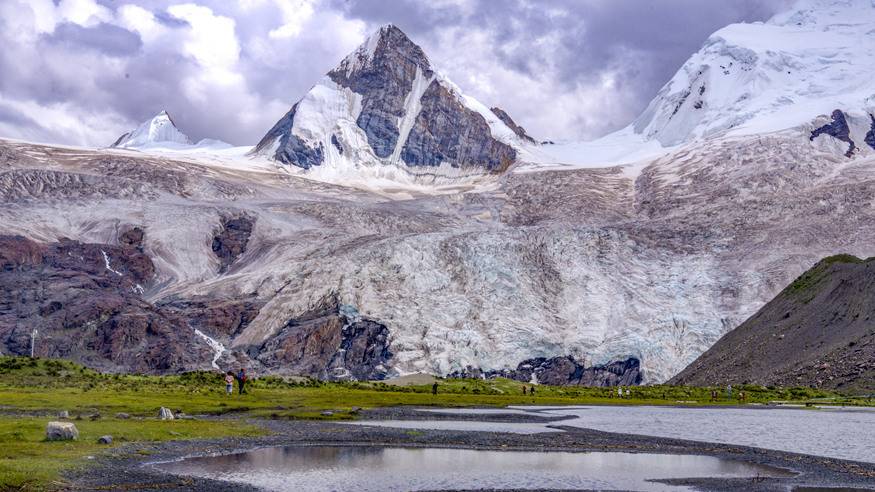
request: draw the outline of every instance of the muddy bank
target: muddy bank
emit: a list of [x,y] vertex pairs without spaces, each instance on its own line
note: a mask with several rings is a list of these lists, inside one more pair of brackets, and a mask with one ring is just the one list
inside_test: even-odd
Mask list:
[[[563,426],[560,419],[515,414],[493,415],[451,415],[454,420],[473,420],[499,422],[545,422],[565,432],[527,435],[493,432],[471,432],[398,429],[348,425],[332,422],[246,419],[269,430],[270,435],[256,438],[229,438],[216,440],[124,445],[114,449],[110,455],[96,459],[94,466],[68,476],[71,488],[79,490],[136,490],[237,491],[258,490],[251,486],[169,475],[148,464],[194,456],[232,453],[268,446],[374,446],[454,448],[517,451],[600,451],[704,455],[787,469],[798,474],[789,478],[741,479],[713,479],[703,478],[675,480],[670,483],[694,486],[702,490],[751,491],[791,490],[796,487],[850,487],[875,490],[875,464],[855,462],[739,446],[610,433]],[[448,419],[448,415],[420,412],[405,407],[364,412],[363,420],[403,419],[418,420]],[[215,418],[217,424],[230,417]]]

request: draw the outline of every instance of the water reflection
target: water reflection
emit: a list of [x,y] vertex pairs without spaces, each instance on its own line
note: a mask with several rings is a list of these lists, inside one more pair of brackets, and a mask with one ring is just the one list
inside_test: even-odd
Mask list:
[[372,491],[511,488],[521,489],[564,488],[643,490],[681,490],[685,489],[646,481],[650,479],[710,477],[786,476],[785,472],[773,468],[704,456],[618,453],[515,452],[425,448],[309,447],[264,448],[245,453],[214,457],[193,458],[177,462],[155,465],[168,472],[245,483],[273,491],[348,490]]

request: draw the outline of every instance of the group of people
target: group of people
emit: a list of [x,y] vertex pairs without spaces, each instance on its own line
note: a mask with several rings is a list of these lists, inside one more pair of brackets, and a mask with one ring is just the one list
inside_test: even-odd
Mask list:
[[247,376],[244,368],[240,368],[236,375],[231,371],[227,371],[225,375],[226,393],[229,395],[233,394],[233,386],[236,379],[240,396],[247,393],[245,389],[247,378]]
[[[727,386],[725,392],[725,396],[727,400],[731,400],[733,395],[733,389],[731,384]],[[719,398],[719,391],[715,389],[711,391],[711,401],[716,402]],[[746,402],[746,395],[744,391],[738,391],[737,395],[739,402]]]
[[532,386],[527,389],[527,387],[523,385],[522,390],[522,395],[526,395],[528,390],[528,394],[532,396],[535,396],[535,386]]
[[[617,389],[616,393],[616,397],[622,399],[625,397],[627,399],[631,398],[631,391],[628,387],[624,390],[622,386],[618,386]],[[615,397],[612,391],[610,394],[609,392],[610,398],[611,398]]]

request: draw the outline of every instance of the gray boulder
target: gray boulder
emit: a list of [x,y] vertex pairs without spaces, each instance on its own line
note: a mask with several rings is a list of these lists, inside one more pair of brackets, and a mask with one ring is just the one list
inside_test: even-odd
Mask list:
[[58,412],[58,418],[61,419],[67,419],[71,416],[69,416],[69,412],[65,410]]
[[158,415],[159,419],[164,420],[174,420],[174,416],[172,412],[168,409],[164,407],[160,407]]
[[48,423],[46,429],[46,440],[51,441],[76,440],[79,436],[79,432],[73,423],[67,422],[60,422],[54,421]]
[[129,414],[120,412],[121,413],[117,413],[115,416],[116,419],[129,419],[130,417],[130,415]]
[[98,441],[99,444],[112,444],[114,438],[110,435],[104,435],[99,438]]

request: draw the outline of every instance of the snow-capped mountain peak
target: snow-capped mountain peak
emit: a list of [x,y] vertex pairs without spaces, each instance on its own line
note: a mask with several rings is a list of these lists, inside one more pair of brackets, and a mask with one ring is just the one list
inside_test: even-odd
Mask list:
[[325,179],[341,179],[349,171],[367,171],[389,179],[422,176],[454,177],[502,171],[516,160],[518,149],[526,142],[495,113],[476,100],[463,94],[461,90],[433,67],[422,49],[397,27],[391,24],[382,27],[343,60],[321,80],[270,130],[253,151],[285,164],[309,170]]
[[158,144],[166,144],[191,145],[191,141],[188,136],[181,132],[177,127],[166,110],[162,110],[161,112],[143,123],[134,130],[119,137],[112,147],[129,148],[143,148]]
[[698,53],[693,55],[663,88],[633,125],[635,132],[668,146],[723,133],[745,134],[766,133],[810,124],[819,116],[832,114],[836,108],[859,118],[867,115],[875,106],[875,90],[871,83],[875,70],[875,53],[868,44],[860,41],[875,37],[875,7],[872,0],[801,0],[790,10],[775,16],[767,22],[732,24],[712,34]]

